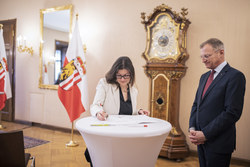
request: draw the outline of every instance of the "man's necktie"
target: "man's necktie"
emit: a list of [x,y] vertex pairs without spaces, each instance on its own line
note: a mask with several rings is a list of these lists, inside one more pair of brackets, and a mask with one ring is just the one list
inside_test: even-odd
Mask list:
[[214,77],[215,70],[212,70],[207,80],[205,87],[203,91],[202,97],[202,99],[205,94],[208,88],[212,82]]

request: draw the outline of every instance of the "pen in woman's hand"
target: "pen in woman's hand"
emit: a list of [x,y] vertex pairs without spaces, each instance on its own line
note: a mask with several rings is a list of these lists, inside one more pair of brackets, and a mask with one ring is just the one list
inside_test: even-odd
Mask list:
[[103,112],[98,112],[97,114],[97,118],[102,121],[105,121],[107,119],[108,115],[106,112],[102,111]]

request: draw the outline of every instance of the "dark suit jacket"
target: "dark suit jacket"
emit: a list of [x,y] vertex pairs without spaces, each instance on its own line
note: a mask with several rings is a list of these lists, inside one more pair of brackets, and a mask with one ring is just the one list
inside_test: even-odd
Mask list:
[[231,153],[234,151],[236,142],[236,131],[235,124],[239,119],[242,113],[243,105],[244,101],[245,87],[245,78],[244,74],[237,70],[231,67],[227,64],[221,71],[213,81],[207,90],[203,98],[202,97],[203,90],[210,73],[210,71],[202,75],[200,79],[198,90],[197,90],[195,99],[193,104],[189,123],[189,127],[194,127],[198,130],[201,130],[204,134],[207,140],[204,144],[205,148],[213,152],[222,153]]

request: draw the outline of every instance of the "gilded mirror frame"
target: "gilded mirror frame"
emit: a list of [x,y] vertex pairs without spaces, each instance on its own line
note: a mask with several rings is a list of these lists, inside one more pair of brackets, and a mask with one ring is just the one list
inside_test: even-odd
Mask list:
[[60,6],[51,8],[44,9],[40,9],[40,36],[41,40],[40,41],[40,50],[39,48],[40,56],[40,61],[39,68],[40,72],[39,83],[39,88],[49,89],[53,89],[57,90],[58,89],[58,85],[54,85],[44,84],[43,81],[43,60],[44,40],[44,28],[43,30],[44,24],[44,14],[52,12],[66,10],[70,10],[70,21],[68,38],[69,38],[72,32],[72,27],[73,9],[73,5],[69,4],[71,5]]

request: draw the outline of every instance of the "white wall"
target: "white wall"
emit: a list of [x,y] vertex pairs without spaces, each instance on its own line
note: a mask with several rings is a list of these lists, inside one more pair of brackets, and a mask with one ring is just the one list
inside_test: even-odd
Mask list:
[[[190,111],[198,83],[201,73],[208,71],[200,61],[199,44],[209,38],[214,37],[220,38],[224,42],[226,49],[226,60],[234,67],[239,69],[245,74],[247,81],[250,77],[248,46],[250,42],[249,34],[250,30],[250,1],[246,0],[241,0],[237,1],[231,0],[212,0],[208,1],[204,0],[109,0],[41,0],[37,1],[29,0],[13,0],[5,1],[1,0],[0,11],[0,20],[4,20],[17,18],[17,35],[25,35],[31,42],[34,49],[34,55],[32,56],[17,52],[16,59],[16,119],[20,120],[33,121],[55,126],[71,128],[71,124],[69,120],[66,112],[58,98],[56,90],[38,89],[39,69],[40,16],[40,9],[49,8],[69,4],[73,4],[75,13],[79,13],[79,27],[83,43],[86,43],[87,49],[86,60],[87,58],[87,70],[89,90],[89,100],[92,101],[95,93],[95,88],[99,78],[104,76],[117,57],[126,55],[130,57],[134,64],[136,72],[136,82],[139,92],[138,103],[138,107],[148,109],[149,103],[149,80],[144,73],[143,68],[145,61],[141,56],[145,49],[146,41],[146,34],[144,27],[141,23],[141,12],[146,12],[146,16],[152,13],[154,8],[163,3],[173,8],[174,11],[180,12],[182,7],[188,8],[189,13],[187,17],[191,22],[188,32],[187,49],[190,56],[186,63],[188,68],[185,76],[182,80],[181,86],[180,117],[180,124],[182,129],[187,136],[188,123]],[[237,149],[232,156],[250,160],[250,136],[248,128],[250,124],[248,120],[250,117],[249,108],[250,93],[247,84],[244,109],[241,119],[237,124]],[[197,148],[188,141],[187,141],[192,151]],[[89,115],[88,111],[83,116]]]

